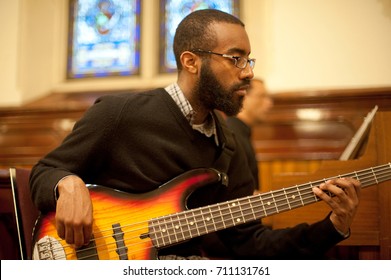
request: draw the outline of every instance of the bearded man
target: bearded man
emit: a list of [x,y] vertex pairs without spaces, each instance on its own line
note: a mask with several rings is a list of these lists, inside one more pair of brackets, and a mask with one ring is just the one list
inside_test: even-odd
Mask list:
[[[194,12],[185,17],[177,28],[174,40],[174,50],[178,71],[177,82],[166,87],[134,94],[112,95],[99,98],[96,102],[76,124],[73,130],[61,145],[40,160],[33,168],[30,182],[33,200],[41,212],[55,211],[55,225],[58,236],[76,248],[82,249],[87,244],[98,244],[95,249],[101,258],[100,250],[114,246],[114,257],[137,258],[131,243],[138,244],[146,242],[156,249],[158,258],[169,259],[219,257],[241,259],[276,259],[321,258],[328,249],[349,236],[349,229],[358,205],[359,181],[347,178],[328,181],[315,188],[312,192],[330,205],[331,211],[324,219],[312,225],[302,224],[289,229],[271,230],[263,225],[257,215],[267,211],[266,207],[249,208],[252,204],[241,207],[237,199],[251,195],[254,190],[252,177],[243,151],[227,128],[218,111],[230,116],[239,113],[253,74],[255,59],[249,58],[251,51],[250,42],[243,23],[232,15],[216,10],[209,9]],[[175,188],[164,184],[191,170],[205,169],[218,170],[221,182],[213,182],[193,192],[192,188],[183,189],[183,193],[176,196],[184,200],[186,208],[195,209],[200,206],[213,205],[184,216],[176,215],[166,217],[163,224],[154,225],[157,220],[151,218],[145,223],[138,220],[139,216],[160,207],[164,209],[168,207],[161,196],[148,196],[151,192],[159,195],[172,189],[182,190],[181,184]],[[140,204],[133,203],[131,208],[124,202],[126,222],[107,221],[107,217],[111,214],[110,208],[96,209],[86,183],[101,185],[128,193],[140,195]],[[134,230],[124,228],[132,224],[147,225],[138,235],[128,237]],[[98,214],[106,219],[104,230],[99,225]],[[222,209],[219,204],[226,201],[234,201]],[[140,214],[129,211],[140,206]],[[191,175],[185,183],[196,181]],[[110,241],[103,244],[98,243],[107,237]],[[113,216],[119,218],[119,213]]]

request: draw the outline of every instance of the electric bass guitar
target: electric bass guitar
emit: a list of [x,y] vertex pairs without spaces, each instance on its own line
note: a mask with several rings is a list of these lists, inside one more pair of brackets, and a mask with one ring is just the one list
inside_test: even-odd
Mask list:
[[[55,212],[40,216],[37,220],[34,231],[33,244],[33,259],[46,260],[58,259],[63,260],[98,259],[133,259],[137,260],[156,259],[158,255],[158,250],[193,238],[252,221],[317,202],[321,200],[313,193],[312,188],[316,187],[330,178],[237,199],[193,209],[187,209],[187,200],[196,189],[211,184],[226,183],[226,175],[214,169],[201,168],[188,171],[166,183],[156,190],[143,194],[131,194],[98,185],[88,185],[93,205],[93,237],[88,245],[77,249],[69,245],[65,241],[58,237],[55,225]],[[334,177],[351,177],[360,181],[363,187],[374,185],[391,179],[391,163],[386,164]]]

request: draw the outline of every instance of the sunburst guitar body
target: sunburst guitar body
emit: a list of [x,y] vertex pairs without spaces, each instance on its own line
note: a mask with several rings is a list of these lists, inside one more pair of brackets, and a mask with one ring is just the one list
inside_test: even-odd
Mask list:
[[[163,185],[157,190],[144,194],[130,194],[102,186],[90,185],[89,187],[93,208],[94,221],[93,226],[93,236],[89,245],[76,249],[58,237],[55,225],[55,213],[53,212],[38,218],[34,235],[33,259],[54,259],[67,260],[98,259],[128,259],[141,260],[157,258],[157,249],[168,241],[177,242],[175,235],[170,237],[170,231],[176,228],[174,224],[168,225],[166,219],[170,220],[174,218],[168,215],[186,210],[186,201],[189,195],[197,188],[220,181],[222,174],[212,169],[195,169],[179,176]],[[157,230],[162,231],[162,234],[158,234]],[[153,221],[156,216],[160,218]],[[167,237],[164,232],[168,233]]]
[[[89,188],[93,206],[93,234],[89,245],[76,249],[58,237],[55,225],[55,212],[49,213],[38,218],[34,231],[33,244],[33,259],[42,260],[58,259],[62,260],[103,259],[107,260],[111,259],[136,260],[157,259],[159,249],[180,243],[196,237],[252,221],[317,202],[319,198],[314,195],[312,189],[331,178],[325,178],[321,180],[250,196],[215,204],[192,209],[187,208],[187,200],[195,190],[211,184],[227,184],[227,178],[225,174],[211,168],[201,168],[188,171],[164,184],[154,191],[143,194],[130,194],[102,186],[90,185]],[[383,165],[372,167],[332,178],[347,177],[355,178],[361,182],[362,187],[374,185],[384,181],[391,180],[391,162]]]

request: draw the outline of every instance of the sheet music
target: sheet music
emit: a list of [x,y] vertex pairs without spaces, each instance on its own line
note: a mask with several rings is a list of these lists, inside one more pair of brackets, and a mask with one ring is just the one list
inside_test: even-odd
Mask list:
[[372,110],[373,111],[369,112],[365,118],[363,123],[357,131],[341,155],[339,159],[340,160],[347,160],[352,158],[352,155],[354,151],[358,148],[360,143],[362,143],[364,137],[368,131],[368,129],[378,109],[378,108],[377,104]]

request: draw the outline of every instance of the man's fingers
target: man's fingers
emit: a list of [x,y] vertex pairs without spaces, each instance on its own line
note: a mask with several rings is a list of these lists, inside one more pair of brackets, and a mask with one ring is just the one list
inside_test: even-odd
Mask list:
[[74,232],[72,228],[66,227],[65,234],[65,239],[68,244],[74,244]]
[[63,224],[57,221],[57,220],[56,218],[57,223],[56,221],[56,227],[58,236],[63,239],[65,238],[65,228]]
[[90,226],[86,226],[83,228],[84,236],[84,245],[87,245],[89,243],[92,236],[92,227]]

